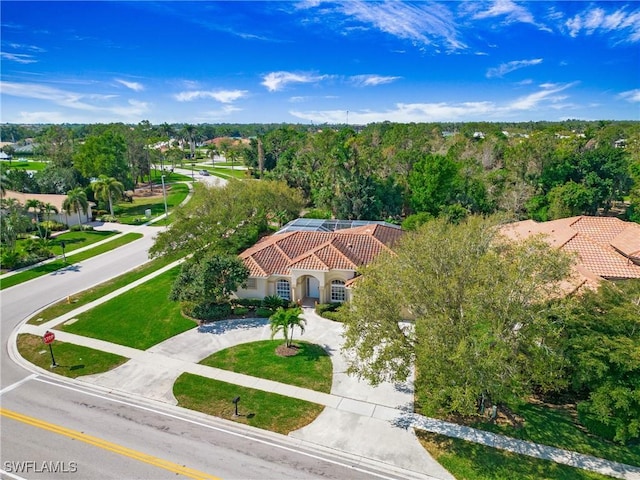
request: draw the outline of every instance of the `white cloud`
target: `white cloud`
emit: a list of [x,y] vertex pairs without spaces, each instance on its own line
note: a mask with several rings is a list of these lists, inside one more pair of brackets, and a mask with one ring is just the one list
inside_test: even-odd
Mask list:
[[149,110],[149,105],[145,102],[130,100],[123,104],[119,104],[113,101],[116,96],[96,93],[84,93],[69,91],[48,86],[43,84],[29,83],[20,83],[0,81],[0,90],[2,94],[16,97],[40,100],[73,110],[88,112],[118,121],[129,119],[137,121]]
[[541,90],[522,97],[520,97],[509,103],[506,108],[509,110],[532,110],[538,107],[540,103],[544,102],[557,103],[566,99],[566,95],[557,95],[558,93],[576,85],[577,81],[572,83],[562,84],[553,84],[549,83],[540,85]]
[[230,115],[235,112],[241,111],[244,109],[231,105],[223,105],[220,109],[216,110],[211,110],[204,112],[195,118],[200,122],[207,122],[219,120],[224,119]]
[[384,76],[372,74],[367,74],[365,75],[358,75],[349,77],[349,81],[355,85],[360,86],[374,86],[391,83],[397,80],[403,78],[398,76]]
[[230,103],[246,96],[248,92],[245,90],[226,90],[208,91],[197,90],[193,91],[185,91],[174,95],[174,98],[179,101],[184,102],[192,101],[201,98],[210,98],[222,103]]
[[506,74],[519,69],[530,66],[537,65],[543,62],[543,59],[539,58],[537,59],[512,61],[507,63],[504,63],[496,67],[488,69],[486,74],[487,78],[500,77],[504,76]]
[[[564,101],[569,97],[558,94],[576,84],[550,84],[540,85],[540,90],[525,96],[501,103],[493,101],[479,101],[450,103],[446,102],[430,103],[397,103],[393,108],[381,111],[367,110],[349,111],[349,122],[356,124],[365,124],[385,121],[404,122],[469,121],[474,119],[485,120],[492,118],[504,118],[511,117],[524,111],[529,112],[544,107],[555,109],[572,108],[576,106]],[[345,110],[316,110],[314,111],[289,111],[293,116],[316,123],[344,123]]]
[[266,87],[268,91],[272,92],[282,90],[287,84],[294,83],[316,83],[330,77],[327,75],[317,75],[306,73],[298,73],[283,71],[269,73],[263,76],[263,80],[261,84]]
[[115,81],[116,82],[128,88],[137,92],[140,91],[144,90],[145,86],[138,82],[133,82],[120,79],[114,79]]
[[631,90],[623,92],[619,94],[619,97],[633,103],[638,102],[640,102],[640,89],[633,89],[635,90]]
[[632,43],[640,41],[640,8],[633,11],[627,11],[626,6],[608,13],[603,8],[599,7],[588,9],[566,20],[564,24],[570,36],[575,37],[583,33],[586,35],[591,35],[595,33],[617,33],[624,40]]
[[17,54],[5,52],[0,52],[0,57],[6,60],[12,61],[23,64],[28,64],[37,62],[32,55],[24,54]]
[[511,0],[495,0],[488,9],[481,11],[477,11],[472,18],[479,19],[491,18],[504,16],[508,22],[516,22],[536,24],[535,20],[532,14],[524,7],[515,3]]
[[421,45],[431,45],[438,41],[443,41],[449,50],[465,49],[466,45],[459,39],[459,35],[454,17],[445,4],[440,2],[427,2],[416,4],[395,1],[373,2],[358,0],[350,0],[342,3],[339,9],[344,15],[363,23],[371,25],[381,31],[402,39],[409,40]]

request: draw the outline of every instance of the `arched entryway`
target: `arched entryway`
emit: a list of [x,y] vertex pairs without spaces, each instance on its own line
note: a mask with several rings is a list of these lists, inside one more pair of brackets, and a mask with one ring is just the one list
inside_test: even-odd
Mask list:
[[313,305],[320,302],[321,295],[320,290],[320,284],[319,280],[315,277],[310,275],[304,275],[300,280],[300,286],[302,290],[302,300],[304,304]]

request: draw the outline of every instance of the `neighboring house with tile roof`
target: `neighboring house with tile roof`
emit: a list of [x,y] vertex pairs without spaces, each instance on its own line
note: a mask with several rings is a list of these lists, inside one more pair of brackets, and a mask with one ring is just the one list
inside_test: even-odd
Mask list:
[[501,230],[508,238],[523,239],[533,235],[541,235],[551,246],[576,255],[576,263],[568,289],[573,290],[586,286],[594,287],[603,280],[619,280],[640,278],[640,225],[611,217],[578,216],[540,223],[531,220],[527,220],[507,225]]
[[[51,213],[50,220],[65,224],[70,227],[78,224],[78,213],[67,214],[63,208],[63,204],[68,195],[48,194],[43,194],[25,193],[6,190],[3,198],[11,199],[10,198],[16,199],[20,204],[25,205],[28,200],[37,200],[45,204],[49,203],[58,209],[59,214]],[[80,220],[82,223],[91,221],[92,217],[92,202],[88,202],[88,209],[86,214],[80,210]]]
[[276,295],[294,301],[314,301],[318,303],[343,302],[349,298],[348,283],[356,277],[358,268],[369,263],[382,252],[391,252],[391,247],[403,233],[398,227],[382,223],[372,223],[364,225],[327,232],[323,231],[296,230],[286,229],[263,239],[239,255],[250,271],[246,288],[238,290],[235,294],[240,298],[261,298],[271,295]]

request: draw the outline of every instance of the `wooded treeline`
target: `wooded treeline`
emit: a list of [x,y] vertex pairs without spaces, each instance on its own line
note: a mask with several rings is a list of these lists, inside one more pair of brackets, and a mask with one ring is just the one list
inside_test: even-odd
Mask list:
[[[401,223],[410,230],[430,218],[443,216],[457,222],[469,214],[506,212],[516,219],[532,218],[541,221],[581,214],[614,213],[633,221],[640,221],[640,122],[590,122],[571,120],[565,122],[400,124],[386,122],[361,127],[260,124],[244,125],[153,125],[145,121],[133,127],[121,124],[32,127],[1,125],[3,139],[21,137],[34,132],[34,156],[51,161],[51,165],[35,178],[12,178],[13,188],[34,193],[59,193],[88,183],[87,179],[102,174],[115,178],[128,189],[148,176],[152,169],[222,155],[244,162],[258,177],[282,180],[300,190],[312,215],[351,219],[381,219]],[[250,141],[238,144],[206,142],[221,137],[242,137]]]

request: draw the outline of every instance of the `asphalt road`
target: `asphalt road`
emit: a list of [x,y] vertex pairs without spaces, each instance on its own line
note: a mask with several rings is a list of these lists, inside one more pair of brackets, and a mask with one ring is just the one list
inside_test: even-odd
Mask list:
[[13,362],[7,352],[11,334],[22,322],[44,307],[145,263],[153,238],[147,236],[116,250],[21,285],[0,291],[1,331],[2,347],[0,373],[0,477],[5,478],[159,479],[170,478],[282,479],[330,478],[343,479],[380,478],[402,478],[392,473],[379,471],[377,465],[333,451],[320,451],[290,438],[238,425],[234,423],[139,398],[119,396],[81,383],[34,373]]

